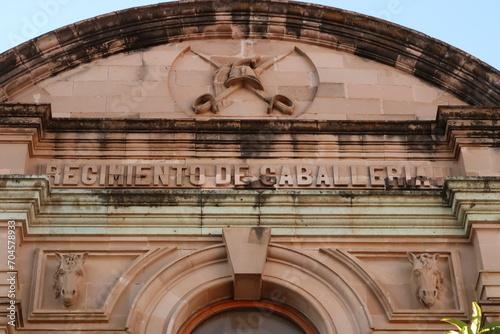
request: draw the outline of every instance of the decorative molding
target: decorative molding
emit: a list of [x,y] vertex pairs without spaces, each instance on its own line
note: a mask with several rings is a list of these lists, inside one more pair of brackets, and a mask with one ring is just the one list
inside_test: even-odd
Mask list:
[[444,136],[448,146],[452,151],[454,156],[458,159],[460,153],[460,149],[464,147],[489,147],[496,148],[500,146],[500,138],[498,129],[500,122],[500,107],[480,107],[458,106],[439,106],[436,121],[436,128],[437,132],[441,132]]
[[[130,312],[127,319],[126,326],[131,333],[138,334],[158,331],[159,329],[154,327],[154,322],[161,322],[162,331],[166,333],[178,333],[171,328],[178,329],[193,312],[211,302],[229,297],[232,292],[232,282],[230,270],[227,264],[227,254],[224,244],[217,244],[194,252],[168,263],[155,271],[137,294],[130,308]],[[169,300],[163,309],[161,318],[151,316],[155,310],[164,300]],[[146,330],[149,326],[153,326],[153,331]],[[201,292],[203,297],[198,297]],[[178,321],[170,321],[174,318]]]
[[[294,190],[221,190],[216,192],[208,190],[162,190],[112,189],[94,190],[50,189],[47,177],[31,176],[1,175],[0,180],[0,210],[4,215],[26,213],[26,219],[23,223],[23,233],[46,235],[56,234],[111,235],[115,234],[135,235],[138,228],[145,234],[220,234],[223,227],[252,226],[272,227],[275,235],[309,235],[314,232],[329,235],[351,235],[354,227],[358,236],[368,235],[403,236],[461,236],[468,235],[471,224],[491,223],[496,225],[500,219],[500,180],[496,178],[470,177],[450,178],[445,181],[444,190],[382,191]],[[219,213],[229,208],[224,214]]]
[[[340,328],[350,333],[363,334],[374,327],[366,306],[354,292],[358,285],[342,280],[333,269],[316,259],[302,252],[270,243],[268,257],[263,274],[263,287],[262,298],[280,303],[298,310],[314,324],[321,333],[339,333]],[[159,329],[166,333],[177,333],[179,329],[194,312],[216,301],[231,299],[233,291],[230,265],[225,256],[225,245],[215,245],[196,251],[158,271],[143,288],[136,298],[127,322],[127,329],[136,334],[155,332]],[[160,310],[166,316],[160,317],[151,316]]]
[[[40,176],[21,176],[8,175],[0,177],[0,209],[7,213],[14,209],[28,212],[28,218],[24,227],[27,234],[78,234],[89,235],[135,234],[138,228],[145,234],[220,234],[223,227],[252,226],[272,227],[275,235],[308,235],[312,233],[320,233],[326,235],[351,235],[354,227],[358,236],[365,235],[426,235],[459,236],[464,235],[462,221],[458,220],[450,209],[450,203],[443,202],[441,190],[386,191],[336,190],[323,191],[319,190],[279,190],[221,190],[216,192],[209,190],[163,190],[111,189],[93,190],[71,189],[50,189],[48,179]],[[484,210],[489,215],[488,208],[499,204],[490,200]],[[18,202],[21,197],[24,203]]]
[[384,310],[387,317],[390,319],[393,313],[394,313],[389,300],[379,285],[366,270],[364,270],[360,262],[354,257],[347,252],[337,249],[329,249],[319,248],[320,253],[325,254],[331,258],[339,262],[343,263],[346,267],[350,268],[355,275],[369,288],[371,293],[376,296],[376,299],[380,304]]
[[[318,334],[317,330],[311,324],[309,320],[305,318],[301,313],[293,309],[284,307],[278,303],[263,300],[259,301],[238,301],[224,300],[210,305],[201,310],[200,310],[179,329],[178,334],[191,334],[196,327],[215,314],[240,308],[250,308],[256,310],[259,317],[265,317],[268,315],[276,314],[281,315],[291,320],[304,330],[305,334]],[[254,324],[255,320],[253,312],[243,324]],[[245,328],[238,327],[242,332]]]
[[466,235],[470,235],[472,226],[492,225],[497,226],[500,219],[500,212],[498,209],[500,206],[500,178],[496,177],[453,177],[446,180],[443,192],[445,197],[456,219],[461,222],[464,231]]
[[58,29],[31,40],[0,55],[0,61],[3,65],[0,74],[0,97],[2,102],[24,89],[45,79],[80,65],[118,53],[129,52],[162,44],[205,38],[258,39],[259,38],[300,41],[304,43],[322,46],[358,55],[404,71],[454,94],[467,103],[474,105],[500,105],[500,75],[497,70],[462,51],[442,42],[412,30],[378,19],[330,7],[287,1],[217,1],[197,0],[165,3],[126,10],[103,15]]
[[500,271],[483,270],[479,270],[475,286],[475,290],[477,298],[482,301],[498,302],[500,294]]
[[[212,155],[212,150],[217,150],[219,158],[235,158],[244,159],[259,158],[274,159],[291,158],[318,159],[319,151],[321,159],[353,159],[375,160],[383,153],[385,161],[397,160],[432,161],[457,161],[462,147],[495,147],[499,145],[498,133],[499,109],[495,107],[440,107],[436,121],[317,121],[293,119],[283,119],[279,121],[260,119],[231,120],[225,119],[214,119],[201,121],[193,119],[160,121],[149,119],[86,119],[52,118],[49,105],[11,104],[0,104],[0,142],[28,144],[30,157],[42,159],[46,157],[63,159],[177,159],[194,157],[198,159]],[[301,138],[304,145],[296,145],[296,137]]]

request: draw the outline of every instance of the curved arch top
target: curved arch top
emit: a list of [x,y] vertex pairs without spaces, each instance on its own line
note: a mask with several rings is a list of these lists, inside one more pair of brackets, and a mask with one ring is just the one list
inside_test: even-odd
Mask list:
[[[347,282],[337,273],[312,257],[284,246],[270,244],[266,267],[263,273],[262,300],[274,302],[299,312],[315,326],[320,333],[350,333],[355,334],[366,333],[375,326],[371,317],[375,309],[381,310],[381,303],[367,303],[365,292],[371,294],[373,289],[357,279]],[[217,244],[194,252],[162,268],[153,275],[136,296],[127,321],[127,327],[131,333],[177,333],[185,321],[201,310],[215,302],[233,300],[233,280],[224,244]],[[332,257],[333,262],[340,267],[344,267],[344,263]],[[367,288],[363,294],[359,294],[357,286],[363,286]]]
[[299,40],[304,43],[319,45],[361,56],[400,69],[449,92],[471,105],[500,105],[500,72],[470,55],[447,44],[415,31],[375,18],[335,8],[290,1],[262,1],[196,0],[192,1],[178,1],[124,10],[100,16],[63,27],[31,40],[0,55],[0,102],[8,101],[12,96],[45,79],[85,63],[117,54],[169,43],[206,38],[225,38],[229,39],[248,38],[288,40]]

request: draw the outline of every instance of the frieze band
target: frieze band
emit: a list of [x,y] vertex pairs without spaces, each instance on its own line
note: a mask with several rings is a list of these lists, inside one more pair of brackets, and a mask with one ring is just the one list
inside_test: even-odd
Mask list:
[[442,187],[445,177],[451,175],[450,167],[442,166],[382,165],[361,166],[297,164],[285,164],[281,165],[273,164],[186,164],[162,162],[153,164],[87,164],[69,163],[65,164],[47,163],[41,172],[49,176],[51,185],[57,187],[88,187],[92,188],[109,187],[197,188],[261,188],[288,189],[292,188],[353,189],[365,188],[388,189],[433,189]]

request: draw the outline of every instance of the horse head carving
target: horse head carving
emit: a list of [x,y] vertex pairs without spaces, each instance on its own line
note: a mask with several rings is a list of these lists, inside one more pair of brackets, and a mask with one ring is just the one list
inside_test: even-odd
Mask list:
[[54,275],[54,283],[55,299],[61,297],[63,305],[67,308],[74,305],[80,293],[81,283],[85,274],[84,273],[83,265],[89,253],[79,254],[65,254],[55,253],[56,257],[59,262],[59,265]]
[[434,254],[432,255],[425,253],[418,255],[408,252],[408,258],[413,265],[412,274],[412,291],[414,291],[418,300],[427,308],[434,306],[440,301],[440,295],[443,289],[443,276],[437,265],[439,254]]

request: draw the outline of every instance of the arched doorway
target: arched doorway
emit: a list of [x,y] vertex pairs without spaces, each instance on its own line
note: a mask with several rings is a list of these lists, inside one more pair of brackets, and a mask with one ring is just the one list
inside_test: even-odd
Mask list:
[[230,334],[237,333],[260,334],[278,333],[301,334],[318,334],[316,328],[302,314],[295,310],[278,304],[271,301],[238,301],[228,300],[215,303],[204,308],[189,318],[179,331],[179,334]]
[[[352,276],[349,284],[338,274],[323,263],[305,254],[282,246],[271,244],[269,250],[263,274],[261,299],[254,301],[235,300],[233,294],[233,279],[225,245],[217,244],[200,250],[177,260],[156,272],[138,294],[132,306],[127,323],[130,332],[136,334],[158,333],[171,334],[189,334],[205,320],[216,314],[214,306],[225,302],[223,311],[231,309],[246,302],[253,308],[256,304],[267,301],[281,308],[275,309],[278,316],[283,316],[299,325],[305,333],[360,334],[368,333],[373,327],[365,305],[352,286],[365,286],[366,282],[360,280],[359,276]],[[331,265],[340,271],[346,265],[336,259],[322,258],[326,261],[334,261]],[[306,319],[313,327],[308,330],[304,324],[297,322],[299,318]],[[288,315],[285,310],[295,310],[301,317],[296,318]],[[353,267],[345,267],[350,273]],[[371,303],[380,309],[382,305]],[[191,327],[185,327],[191,323]]]

